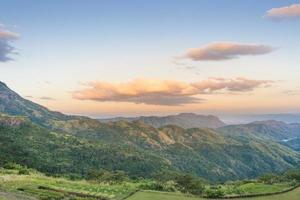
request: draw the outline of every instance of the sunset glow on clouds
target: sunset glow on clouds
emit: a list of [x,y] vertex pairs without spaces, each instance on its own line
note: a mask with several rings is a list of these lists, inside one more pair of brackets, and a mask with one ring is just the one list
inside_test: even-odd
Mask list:
[[292,4],[294,5],[284,6],[286,7],[273,8],[267,11],[266,17],[268,17],[272,19],[283,19],[299,17],[300,19],[300,4]]
[[243,56],[252,55],[250,56],[266,54],[271,52],[275,49],[271,47],[270,46],[258,44],[246,44],[234,42],[214,42],[203,47],[195,48],[188,49],[186,53],[185,57],[194,61],[217,61],[233,59],[239,58],[239,57]]
[[138,104],[160,105],[175,106],[192,103],[200,103],[202,100],[194,95],[205,94],[211,94],[222,91],[227,92],[236,92],[240,93],[244,92],[248,92],[260,87],[268,86],[273,82],[268,80],[253,80],[239,77],[239,78],[230,79],[218,78],[212,78],[202,81],[189,83],[180,81],[168,80],[160,80],[138,79],[123,83],[95,82],[88,83],[88,88],[76,91],[73,94],[73,98],[81,100],[90,100],[102,102],[112,101],[113,102],[132,102]]

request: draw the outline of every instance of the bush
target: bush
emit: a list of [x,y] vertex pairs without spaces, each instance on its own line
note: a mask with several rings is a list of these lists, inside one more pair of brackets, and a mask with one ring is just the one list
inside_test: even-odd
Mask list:
[[292,181],[294,180],[298,182],[300,182],[300,170],[291,170],[289,171],[284,174],[284,177],[289,180],[293,180]]
[[281,182],[281,178],[279,176],[272,174],[266,174],[264,175],[259,177],[258,180],[260,182],[268,184],[272,184],[276,183]]
[[24,168],[24,167],[18,164],[14,163],[8,163],[4,164],[3,168],[5,169],[14,170],[20,170]]
[[72,174],[74,173],[70,174],[67,176],[65,177],[73,181],[80,180],[82,179],[82,176],[77,174]]
[[121,171],[111,171],[101,170],[99,171],[92,171],[88,173],[88,177],[86,177],[90,180],[94,180],[100,182],[108,183],[112,183],[116,184],[117,183],[121,183],[125,181],[129,180],[129,178],[125,172]]
[[219,198],[224,196],[225,194],[225,193],[221,188],[213,189],[210,188],[205,191],[207,197],[210,198]]
[[169,181],[162,183],[164,182],[151,181],[153,182],[148,182],[140,185],[139,188],[145,190],[154,190],[158,191],[173,192],[177,191],[176,186],[178,185],[173,181]]
[[20,175],[30,175],[30,170],[23,168],[24,169],[20,169],[18,173]]
[[154,182],[149,182],[142,184],[138,187],[140,187],[140,189],[147,190],[153,190],[160,191],[164,191],[164,188],[162,183],[160,182],[152,181]]
[[196,195],[201,195],[203,192],[205,188],[202,180],[196,177],[194,177],[190,175],[182,175],[177,177],[176,178],[176,182],[178,187],[180,191],[184,193],[188,193]]

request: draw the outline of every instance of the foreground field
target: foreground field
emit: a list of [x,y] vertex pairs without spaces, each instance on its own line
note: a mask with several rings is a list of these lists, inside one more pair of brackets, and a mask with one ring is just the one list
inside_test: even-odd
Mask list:
[[[124,198],[136,190],[137,185],[133,183],[128,183],[116,184],[112,185],[108,184],[95,183],[82,180],[80,181],[72,181],[61,178],[54,178],[45,176],[41,174],[21,175],[15,174],[15,171],[10,171],[11,174],[7,174],[8,172],[6,169],[5,174],[0,172],[0,200],[6,199],[11,200],[18,199],[28,199],[27,196],[35,197],[38,199],[56,199],[68,199],[72,197],[72,199],[95,199],[99,197],[103,199],[107,199],[118,200]],[[84,198],[82,196],[87,196]]]
[[[202,198],[185,195],[177,190],[168,190],[174,192],[163,192],[153,191],[153,185],[157,187],[156,182],[149,180],[140,180],[136,182],[130,181],[126,181],[116,184],[82,180],[72,181],[64,178],[52,177],[46,176],[36,171],[32,170],[27,174],[21,174],[25,171],[19,170],[0,169],[0,200],[126,200],[201,200]],[[258,182],[254,180],[235,182],[228,184],[214,186],[212,185],[206,185],[204,189],[211,191],[212,187],[217,188],[223,191],[225,196],[233,196],[257,194],[281,192],[293,188],[290,182],[283,182],[270,184]],[[300,189],[296,189],[284,194],[278,195],[255,198],[250,198],[253,200],[279,200],[283,199],[288,200],[299,200],[300,193]]]
[[6,192],[0,191],[0,200],[37,200],[36,198],[23,195],[23,194],[8,192]]
[[[142,192],[138,192],[134,195],[127,199],[128,200],[204,200],[206,199],[186,196],[184,195],[172,193],[155,192],[149,191],[140,191]],[[299,200],[300,198],[300,188],[298,188],[294,190],[283,194],[269,196],[250,198],[239,198],[234,200]]]

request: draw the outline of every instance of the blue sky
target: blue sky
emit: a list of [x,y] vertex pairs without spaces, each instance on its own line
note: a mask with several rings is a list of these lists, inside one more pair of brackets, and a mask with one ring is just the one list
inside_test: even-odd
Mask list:
[[[0,1],[0,23],[5,25],[6,29],[20,34],[20,38],[12,43],[19,54],[14,56],[14,61],[0,63],[0,79],[25,96],[32,96],[32,100],[54,109],[69,113],[84,114],[95,116],[126,115],[175,113],[185,111],[203,112],[207,113],[214,112],[267,112],[300,112],[300,106],[296,103],[299,99],[300,82],[298,77],[299,71],[300,19],[292,19],[276,21],[263,17],[269,9],[300,3],[300,1],[276,0],[245,0],[241,1],[231,0],[186,0],[141,1],[125,0],[55,0],[43,1],[33,0],[21,1],[11,0],[9,1]],[[93,81],[105,81],[110,83],[129,82],[138,78],[161,80],[175,80],[189,83],[205,80],[211,77],[220,77],[225,78],[244,77],[248,79],[271,80],[275,83],[265,91],[252,91],[256,98],[252,100],[253,105],[250,109],[239,106],[229,106],[230,102],[245,104],[249,98],[249,92],[237,95],[227,94],[202,94],[200,99],[206,99],[205,103],[181,106],[148,105],[143,103],[116,101],[83,101],[72,98],[72,91],[76,91],[83,87],[80,83],[87,83]],[[250,44],[263,44],[271,46],[277,49],[267,55],[247,56],[237,59],[213,62],[197,62],[185,61],[183,66],[175,65],[172,61],[174,57],[183,55],[188,49],[201,47],[217,41],[229,41]],[[267,104],[263,99],[270,95],[279,96],[279,100],[272,106]],[[286,98],[283,94],[288,91],[296,93]],[[39,98],[48,96],[54,100],[49,100]],[[290,105],[283,104],[288,100],[293,103]],[[223,99],[219,103],[216,99]]]

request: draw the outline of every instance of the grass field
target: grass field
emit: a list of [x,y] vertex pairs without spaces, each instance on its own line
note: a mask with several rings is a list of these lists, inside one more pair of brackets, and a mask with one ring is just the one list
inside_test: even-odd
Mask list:
[[27,196],[22,194],[17,193],[13,193],[9,192],[0,191],[0,200],[37,200],[36,198]]
[[[143,191],[137,193],[126,200],[207,200],[207,199],[191,197],[186,196],[179,194],[171,193],[153,192],[147,191]],[[244,198],[234,199],[237,200],[299,200],[300,198],[300,187],[296,189],[287,193],[276,195],[262,197],[248,198]]]
[[[97,199],[114,200],[121,200],[138,190],[142,184],[149,183],[149,180],[139,181],[138,183],[130,182],[126,182],[118,184],[110,184],[100,183],[83,180],[73,181],[62,178],[49,177],[34,171],[29,174],[31,175],[20,175],[18,170],[8,170],[0,169],[0,200],[82,200],[93,200]],[[235,184],[219,185],[220,188],[225,191],[225,195],[229,196],[243,194],[251,194],[272,193],[286,190],[291,187],[290,183],[266,184],[253,181],[239,184]],[[198,197],[187,196],[179,192],[172,192],[140,191],[126,199],[129,200],[204,200]],[[279,195],[255,198],[251,198],[251,200],[300,200],[300,189],[293,190],[295,191]]]
[[127,196],[131,193],[136,190],[137,186],[136,184],[132,183],[114,184],[114,185],[98,183],[94,183],[83,180],[79,181],[72,181],[61,178],[54,178],[45,176],[41,174],[21,175],[14,174],[14,172],[9,172],[12,174],[7,174],[7,170],[5,175],[0,173],[0,192],[2,191],[2,195],[0,194],[0,200],[5,199],[5,197],[9,199],[14,199],[13,195],[21,191],[29,196],[35,196],[44,199],[51,199],[51,197],[59,199],[59,196],[64,196],[58,192],[53,191],[49,191],[41,189],[41,187],[45,187],[50,188],[56,190],[60,190],[68,192],[73,192],[90,195],[102,197],[106,197],[107,199],[118,200],[123,198]]
[[273,193],[278,191],[282,191],[288,188],[290,186],[286,183],[277,184],[269,185],[268,185],[260,183],[246,183],[248,184],[244,184],[238,187],[240,190],[245,191],[245,194],[252,194],[269,193]]

